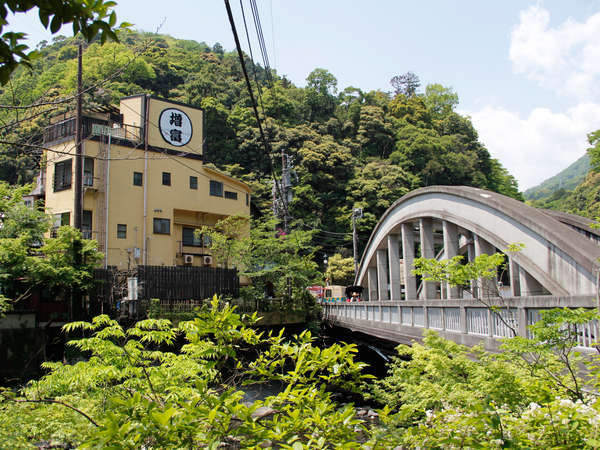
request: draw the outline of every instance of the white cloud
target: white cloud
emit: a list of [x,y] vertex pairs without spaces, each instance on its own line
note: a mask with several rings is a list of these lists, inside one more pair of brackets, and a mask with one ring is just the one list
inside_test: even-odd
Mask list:
[[496,107],[486,107],[478,111],[463,111],[462,113],[471,116],[474,126],[478,131],[480,140],[487,148],[493,157],[497,158],[519,182],[519,188],[523,190],[536,185],[559,172],[585,153],[588,146],[586,137],[588,133],[600,128],[600,104],[585,102],[558,114],[546,108],[536,108],[523,118],[517,113]]
[[509,56],[515,73],[524,75],[529,79],[534,80],[541,86],[581,101],[588,100],[600,101],[600,12],[592,15],[583,22],[568,19],[555,27],[550,27],[550,12],[538,4],[530,7],[520,12],[520,21],[511,31]]

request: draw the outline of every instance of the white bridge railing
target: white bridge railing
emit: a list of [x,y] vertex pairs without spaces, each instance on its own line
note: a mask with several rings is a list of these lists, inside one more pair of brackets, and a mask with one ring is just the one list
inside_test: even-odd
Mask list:
[[[451,300],[430,300],[323,303],[323,317],[337,325],[380,337],[401,342],[420,338],[424,329],[437,330],[443,337],[468,345],[474,345],[484,340],[486,347],[497,348],[497,338],[513,337],[513,329],[521,336],[529,335],[528,326],[538,321],[541,317],[540,312],[547,309],[557,308],[596,308],[596,299],[591,296],[565,297],[540,296],[503,299],[502,303],[497,303],[497,312],[491,310],[478,301],[461,299]],[[583,349],[595,349],[600,340],[600,327],[598,321],[592,321],[577,328],[579,347]]]

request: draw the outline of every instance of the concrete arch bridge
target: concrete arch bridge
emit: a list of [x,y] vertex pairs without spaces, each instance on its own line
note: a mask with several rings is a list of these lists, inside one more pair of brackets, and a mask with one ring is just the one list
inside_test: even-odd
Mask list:
[[[499,346],[496,338],[510,336],[513,328],[525,336],[527,326],[539,318],[540,310],[555,307],[594,307],[600,255],[600,232],[590,227],[591,221],[575,215],[537,209],[500,194],[476,188],[460,186],[433,186],[413,191],[396,201],[383,215],[373,231],[363,254],[355,283],[364,286],[365,302],[327,305],[325,311],[327,318],[337,325],[393,341],[406,343],[420,338],[424,329],[430,328],[457,342],[472,345],[483,341],[486,347],[493,350]],[[525,244],[520,252],[507,254],[507,270],[492,283],[496,294],[486,300],[504,307],[498,315],[487,308],[477,298],[486,297],[490,281],[472,280],[469,290],[433,282],[422,282],[412,273],[414,258],[419,255],[429,258],[447,259],[461,254],[469,262],[479,255],[504,251],[512,242]],[[588,347],[599,336],[597,323],[591,323],[581,329],[581,347]]]

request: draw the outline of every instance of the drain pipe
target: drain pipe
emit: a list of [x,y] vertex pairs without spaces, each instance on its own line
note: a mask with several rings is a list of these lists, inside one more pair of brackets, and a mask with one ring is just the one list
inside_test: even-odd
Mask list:
[[148,131],[149,97],[147,93],[144,97],[144,164],[143,187],[143,244],[142,242],[143,250],[143,264],[147,265],[148,259],[147,255],[148,251],[147,246],[147,203],[148,169]]
[[108,129],[108,137],[107,160],[106,178],[105,195],[105,225],[104,248],[105,252],[104,267],[106,269],[108,265],[108,247],[109,223],[109,219],[110,181],[110,172],[111,150],[111,143],[112,129]]

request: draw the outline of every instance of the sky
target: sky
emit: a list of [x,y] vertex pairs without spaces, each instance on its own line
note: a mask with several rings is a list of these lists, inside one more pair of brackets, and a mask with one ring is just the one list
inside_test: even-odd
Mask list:
[[[317,67],[327,69],[337,78],[339,91],[349,86],[370,90],[392,91],[388,80],[409,70],[420,77],[423,91],[427,84],[438,83],[454,89],[460,98],[457,111],[471,117],[482,143],[517,179],[521,190],[534,186],[565,168],[584,154],[588,145],[585,135],[600,128],[600,0],[514,0],[492,1],[470,0],[425,0],[418,2],[383,0],[360,2],[352,0],[257,0],[270,66],[299,86],[304,86],[307,75]],[[227,50],[234,50],[234,41],[223,1],[217,0],[118,0],[117,12],[119,20],[133,23],[136,29],[161,32],[177,38],[203,41],[210,45],[219,42]],[[32,43],[51,39],[34,14],[19,14],[10,20],[12,29],[28,32]],[[239,2],[231,0],[231,4],[243,47],[247,51]],[[250,4],[244,0],[245,16],[250,19]],[[255,59],[259,53],[257,43],[252,41]],[[58,33],[70,36],[70,28],[66,27]]]

